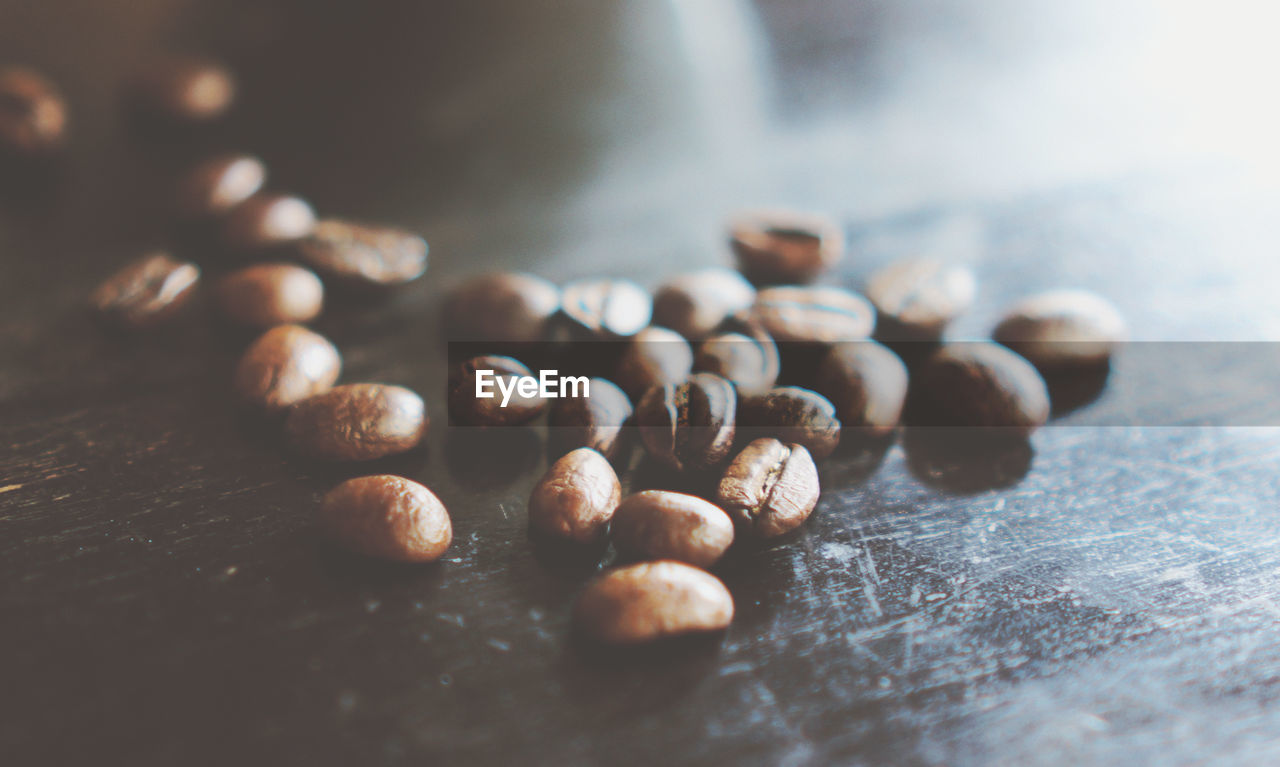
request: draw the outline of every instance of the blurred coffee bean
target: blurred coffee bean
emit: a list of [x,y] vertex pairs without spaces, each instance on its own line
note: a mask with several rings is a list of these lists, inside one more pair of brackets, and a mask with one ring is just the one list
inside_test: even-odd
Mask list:
[[456,341],[468,340],[513,343],[541,341],[546,337],[548,322],[560,307],[560,291],[555,285],[543,279],[528,274],[500,272],[473,277],[452,291],[446,302],[443,318],[449,340]]
[[575,336],[586,339],[604,340],[631,337],[650,324],[652,304],[649,294],[638,285],[628,280],[604,278],[592,278],[573,282],[564,286],[561,296],[563,316],[568,320],[571,333]]
[[773,387],[779,375],[780,363],[777,347],[768,334],[758,327],[753,329],[744,327],[742,332],[726,332],[714,334],[703,341],[698,348],[694,361],[694,370],[698,372],[710,372],[725,378],[733,383],[740,397],[763,393]]
[[683,635],[723,630],[731,623],[734,613],[733,598],[719,579],[703,570],[675,561],[640,563],[612,569],[595,578],[584,587],[573,608],[573,622],[576,630],[589,639],[610,644],[631,645],[655,641]]
[[120,326],[137,329],[156,325],[172,317],[188,304],[193,295],[200,276],[200,270],[195,264],[177,261],[166,253],[156,252],[144,256],[130,263],[99,285],[91,296],[91,304],[106,319]]
[[588,545],[600,542],[604,537],[621,497],[621,487],[618,477],[607,459],[595,450],[583,447],[569,452],[554,463],[533,489],[528,504],[529,529],[532,535],[564,540]]
[[423,237],[392,227],[363,224],[337,219],[326,219],[316,223],[310,234],[298,242],[297,248],[300,259],[327,279],[347,286],[380,288],[402,285],[420,277],[427,269],[428,247]]
[[831,347],[820,363],[817,371],[815,389],[830,400],[844,429],[863,429],[870,436],[881,436],[893,431],[899,424],[908,389],[908,373],[903,361],[892,351],[873,340],[837,344]]
[[771,437],[753,440],[730,463],[718,486],[717,502],[744,531],[761,538],[772,538],[786,533],[802,525],[816,506],[820,493],[819,475],[810,454],[802,445],[787,444]]
[[249,266],[232,272],[222,277],[216,286],[215,297],[218,307],[226,318],[240,325],[261,328],[284,324],[309,322],[319,316],[323,306],[324,296],[323,285],[316,275],[303,267],[288,263],[263,263]]
[[267,169],[259,158],[247,154],[229,153],[215,156],[200,162],[191,168],[182,179],[177,190],[176,206],[182,215],[192,218],[209,218],[225,214],[257,193],[265,183]]
[[995,428],[1025,437],[1045,423],[1050,413],[1049,397],[1043,378],[1028,361],[1005,347],[988,342],[966,342],[945,345],[934,353],[912,381],[912,397],[919,400],[919,415],[912,420],[926,426],[955,426]]
[[0,149],[20,156],[32,156],[48,154],[61,148],[65,138],[67,119],[67,106],[59,90],[48,80],[34,71],[17,67],[0,70]]
[[976,280],[971,270],[963,266],[947,264],[931,258],[898,260],[878,271],[868,280],[866,294],[878,313],[878,333],[888,340],[936,340],[940,338],[947,325],[969,308],[976,292]]
[[285,424],[286,435],[295,452],[310,458],[329,461],[367,461],[405,452],[418,446],[426,432],[428,424],[423,400],[414,391],[398,386],[365,383],[342,385],[298,402],[290,408]]
[[628,396],[637,400],[654,386],[679,383],[688,378],[693,365],[693,353],[687,341],[680,334],[665,328],[649,327],[640,331],[628,341],[617,366],[615,379]]
[[872,306],[859,295],[840,288],[828,287],[779,286],[760,290],[750,314],[779,345],[790,343],[832,343],[867,339],[874,328],[875,316]]
[[1124,318],[1112,304],[1100,295],[1085,290],[1055,290],[1034,295],[1018,302],[1008,309],[993,333],[994,339],[1017,352],[1042,370],[1052,372],[1066,369],[1099,365],[1109,360],[1114,350],[1127,339],[1128,331]]
[[236,96],[236,85],[234,77],[226,67],[213,60],[192,56],[172,56],[154,61],[144,70],[137,74],[132,84],[131,94],[136,104],[150,115],[178,122],[202,122],[221,117],[231,106]]
[[329,390],[339,378],[342,362],[338,349],[325,337],[299,325],[280,325],[267,331],[250,345],[239,361],[234,375],[234,388],[241,401],[268,411],[277,411],[309,397]]
[[452,526],[447,510],[435,494],[419,483],[395,475],[376,475],[349,479],[325,494],[318,516],[320,531],[333,543],[360,554],[398,562],[420,563],[433,561],[442,556],[452,542]]
[[742,275],[729,269],[716,267],[680,274],[665,282],[655,293],[653,301],[653,324],[672,329],[691,341],[698,341],[715,331],[727,317],[749,308],[755,297],[755,289]]
[[660,490],[647,490],[628,496],[618,506],[613,517],[611,537],[620,555],[628,559],[681,561],[702,568],[709,568],[719,560],[733,542],[734,526],[727,514],[714,504],[692,495]]
[[683,383],[652,388],[642,399],[636,409],[636,419],[645,446],[650,455],[668,467],[678,470],[700,470],[718,465],[728,457],[734,439],[736,418],[736,395],[732,384],[725,379],[711,373],[698,373]]
[[310,234],[316,222],[315,214],[310,205],[302,199],[287,195],[259,192],[245,200],[231,210],[223,223],[223,233],[227,244],[236,249],[246,251],[262,250],[292,243]]
[[[523,378],[536,385],[536,381],[528,367],[511,357],[490,355],[473,358],[456,365],[450,371],[448,385],[448,406],[450,418],[455,425],[470,426],[514,426],[530,422],[544,411],[547,403],[538,394],[536,387],[531,395],[521,392],[516,379]],[[477,382],[482,374],[488,380],[483,389],[492,396],[477,396]],[[505,405],[499,379],[512,389]]]
[[739,269],[752,282],[757,285],[809,283],[822,272],[842,259],[845,247],[844,232],[835,221],[823,215],[778,209],[745,212],[732,219],[730,226],[730,244],[738,260]]
[[624,427],[633,412],[632,403],[620,387],[602,378],[590,378],[590,396],[562,397],[553,400],[549,414],[550,438],[555,447],[563,450],[589,446],[611,460],[617,457],[624,435]]
[[839,443],[841,435],[841,425],[832,403],[817,392],[794,386],[776,387],[765,394],[745,399],[740,405],[739,428],[750,438],[774,437],[783,442],[799,444],[806,448],[814,460],[821,460],[831,455]]

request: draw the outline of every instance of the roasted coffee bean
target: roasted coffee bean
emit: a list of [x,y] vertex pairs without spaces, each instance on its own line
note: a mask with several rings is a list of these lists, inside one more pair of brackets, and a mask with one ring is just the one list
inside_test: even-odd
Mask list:
[[375,475],[351,479],[335,487],[324,496],[319,513],[319,529],[332,542],[356,553],[392,561],[413,563],[430,562],[440,558],[452,542],[452,526],[447,510],[434,493],[419,483],[394,475]]
[[878,312],[880,335],[895,340],[938,340],[949,323],[969,308],[976,291],[976,280],[971,270],[963,266],[947,264],[929,257],[894,262],[874,274],[868,281],[866,294]]
[[[454,366],[449,375],[448,409],[453,423],[465,426],[514,426],[530,422],[545,410],[547,401],[538,396],[535,379],[529,367],[510,357],[492,355],[472,358]],[[477,396],[477,380],[482,376],[488,379],[483,390],[493,396]],[[505,404],[498,379],[504,381],[506,386],[515,386]],[[536,387],[530,392],[517,386],[517,378],[524,378]]]
[[694,371],[715,373],[733,383],[740,398],[762,393],[773,387],[777,380],[780,370],[779,354],[776,344],[762,329],[743,328],[744,332],[728,332],[715,334],[704,340],[699,347],[694,362]]
[[678,275],[664,283],[654,294],[652,324],[673,329],[691,341],[698,341],[712,333],[732,314],[749,309],[755,297],[755,289],[741,274],[725,268],[710,268]]
[[639,400],[651,387],[683,382],[688,377],[692,369],[693,355],[688,343],[680,334],[666,328],[650,327],[642,330],[628,341],[617,366],[615,380],[630,397]]
[[718,486],[717,502],[742,529],[759,538],[772,538],[786,533],[802,525],[816,506],[820,492],[818,471],[808,451],[801,445],[784,443],[774,438],[762,438],[752,442],[730,463]]
[[803,445],[816,461],[830,456],[840,442],[841,426],[832,403],[817,392],[794,386],[776,387],[765,394],[745,399],[740,408],[739,425],[750,436],[772,436],[784,442]]
[[423,438],[428,424],[423,401],[416,393],[403,387],[381,384],[346,384],[306,399],[292,406],[285,423],[285,431],[293,448],[303,456],[330,461],[365,461],[405,452],[417,446]]
[[225,214],[257,193],[266,181],[266,168],[259,158],[245,154],[222,154],[204,160],[190,169],[182,180],[177,191],[176,205],[180,213],[191,218],[208,218]]
[[469,340],[514,343],[541,341],[546,337],[548,322],[560,307],[560,291],[555,285],[543,279],[528,274],[500,272],[481,275],[470,279],[452,291],[444,311],[444,322],[450,340],[458,341]]
[[723,630],[731,623],[735,606],[729,591],[718,578],[696,567],[673,561],[637,563],[609,570],[589,582],[574,604],[573,621],[577,630],[589,639],[612,644],[638,644],[688,634]]
[[147,69],[136,76],[132,94],[138,106],[154,116],[170,120],[186,122],[202,122],[220,117],[230,108],[236,96],[236,82],[231,72],[218,62],[194,56],[175,56],[153,62]]
[[620,554],[627,558],[645,560],[676,560],[707,569],[720,559],[734,540],[734,526],[727,514],[717,506],[696,496],[661,490],[647,490],[629,496],[618,505],[612,524],[612,539]]
[[550,409],[549,419],[551,441],[560,449],[587,447],[595,449],[612,461],[617,456],[624,440],[624,426],[631,417],[633,410],[630,400],[622,390],[611,382],[601,378],[590,378],[589,382],[590,396],[562,397],[555,399]]
[[997,428],[1025,437],[1045,423],[1051,410],[1045,381],[1028,361],[1006,348],[989,342],[965,342],[945,345],[932,355],[913,381],[913,392],[919,391],[922,425]]
[[305,323],[316,318],[322,310],[324,293],[323,286],[317,275],[302,267],[287,263],[263,263],[249,266],[227,274],[218,282],[215,297],[222,312],[227,318],[240,325],[262,328],[291,323]]
[[745,212],[734,219],[730,226],[730,245],[738,260],[739,268],[747,278],[757,285],[809,283],[822,272],[842,259],[845,245],[843,231],[837,223],[823,215],[776,209]]
[[1128,333],[1125,320],[1116,308],[1104,298],[1092,292],[1081,290],[1055,290],[1028,297],[1009,308],[993,334],[996,341],[1009,347],[1043,370],[1052,372],[1065,369],[1098,365],[1108,361],[1115,349],[1126,340]]
[[729,456],[735,433],[736,397],[733,385],[725,379],[713,374],[699,372],[680,384],[653,388],[642,399],[636,408],[636,417],[644,444],[649,454],[662,463],[677,470],[700,470],[719,465]]
[[650,324],[652,305],[650,295],[639,286],[629,280],[602,278],[574,281],[562,289],[562,314],[568,321],[571,332],[582,338],[604,340],[631,337]]
[[844,429],[862,429],[870,436],[882,436],[893,431],[899,423],[908,390],[908,371],[902,360],[892,351],[878,343],[870,340],[833,345],[818,366],[815,389],[830,400]]
[[306,328],[296,325],[280,325],[267,331],[250,345],[238,363],[234,379],[235,391],[244,402],[269,411],[276,411],[330,389],[338,379],[342,364],[338,349],[326,338]]
[[528,503],[529,528],[532,535],[566,540],[582,544],[593,544],[602,541],[621,497],[620,482],[608,460],[597,451],[585,447],[571,451],[555,462],[534,488]]
[[302,261],[328,279],[353,286],[372,287],[388,287],[402,285],[420,277],[427,268],[428,246],[422,237],[397,228],[364,224],[327,218],[318,222],[310,234],[298,243],[298,253]]
[[200,275],[200,270],[195,264],[177,261],[166,253],[156,252],[145,256],[129,264],[102,283],[92,294],[91,301],[96,310],[109,320],[124,327],[139,328],[156,325],[172,317],[188,303],[194,294]]
[[244,251],[262,250],[290,244],[310,234],[316,223],[314,211],[308,203],[297,197],[279,194],[259,192],[233,208],[227,216],[223,226],[224,237],[231,247]]
[[762,289],[758,294],[750,314],[777,343],[832,343],[867,339],[874,328],[875,316],[873,308],[865,299],[847,290],[831,287],[780,286]]
[[62,147],[65,138],[67,118],[67,106],[59,90],[44,77],[30,70],[19,68],[0,69],[0,149],[22,156],[45,155]]

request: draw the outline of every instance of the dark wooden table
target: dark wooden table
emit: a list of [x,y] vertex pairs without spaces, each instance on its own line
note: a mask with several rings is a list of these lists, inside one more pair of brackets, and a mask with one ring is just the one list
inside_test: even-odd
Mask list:
[[[594,652],[569,641],[567,612],[587,569],[537,557],[525,536],[524,499],[546,462],[540,428],[478,446],[434,428],[427,449],[381,466],[427,482],[452,510],[456,544],[438,566],[393,569],[350,559],[319,546],[311,522],[318,496],[344,473],[289,459],[272,428],[239,414],[227,395],[229,370],[244,341],[202,318],[135,340],[104,334],[83,308],[88,290],[125,260],[166,237],[165,180],[185,162],[215,148],[250,148],[270,163],[273,187],[307,195],[322,213],[378,219],[422,230],[433,246],[428,279],[385,307],[335,306],[316,324],[344,349],[347,378],[412,385],[443,424],[440,295],[465,273],[517,267],[557,280],[608,271],[652,285],[679,268],[725,262],[720,221],[737,206],[769,201],[830,210],[846,222],[854,254],[831,280],[853,286],[887,258],[925,252],[972,265],[981,276],[980,302],[954,335],[983,338],[1003,303],[1032,290],[1069,284],[1103,291],[1125,310],[1140,341],[1273,341],[1278,335],[1274,52],[1266,19],[1137,0],[1058,3],[1020,0],[580,2],[49,1],[0,3],[0,57],[44,69],[67,90],[75,138],[52,179],[0,178],[0,652],[0,761],[8,765],[355,763],[1093,764],[1270,763],[1280,758],[1278,423],[1274,406],[1225,420],[1161,386],[1135,392],[1122,357],[1107,394],[1036,435],[1027,451],[950,467],[894,445],[878,461],[846,456],[826,467],[820,511],[798,538],[734,555],[719,571],[734,593],[739,615],[723,640],[628,656]],[[186,134],[141,134],[120,109],[118,87],[128,71],[165,48],[208,50],[231,61],[244,80],[240,108],[222,125]],[[1141,422],[1103,428],[1119,391],[1147,407]],[[1169,344],[1169,376],[1221,380]]]

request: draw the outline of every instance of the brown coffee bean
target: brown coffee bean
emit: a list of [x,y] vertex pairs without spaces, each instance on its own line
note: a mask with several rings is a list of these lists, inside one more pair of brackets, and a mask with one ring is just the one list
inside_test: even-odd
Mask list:
[[172,56],[151,63],[145,71],[138,73],[133,84],[133,95],[138,106],[154,116],[180,122],[202,122],[220,117],[228,110],[234,101],[237,89],[234,77],[226,67],[212,60],[193,56]]
[[898,260],[877,272],[868,280],[866,294],[878,312],[881,335],[898,340],[938,340],[948,324],[970,307],[976,291],[976,280],[971,270],[962,266],[949,264],[930,258]]
[[730,223],[730,245],[738,260],[739,268],[748,279],[757,285],[809,283],[822,272],[842,259],[845,245],[844,235],[840,226],[828,217],[816,214],[778,209],[743,212]]
[[870,436],[883,436],[893,431],[899,423],[908,390],[908,371],[901,359],[892,351],[878,343],[870,340],[833,345],[819,363],[814,389],[830,400],[844,429],[862,429]]
[[44,155],[59,149],[64,143],[67,120],[67,107],[61,93],[49,80],[30,70],[19,68],[0,69],[0,149],[24,156]]
[[337,219],[326,219],[318,222],[310,234],[298,242],[298,253],[302,261],[325,277],[348,285],[366,287],[389,287],[402,285],[420,277],[427,269],[428,245],[422,237],[397,228],[356,223]]
[[688,634],[723,630],[731,623],[735,606],[729,591],[719,579],[703,570],[679,562],[664,561],[640,563],[609,570],[589,582],[574,604],[573,621],[577,630],[590,639],[613,644],[638,644]]
[[698,349],[694,362],[694,371],[716,373],[733,383],[740,397],[764,393],[774,386],[780,373],[780,361],[777,346],[769,336],[758,326],[754,328],[743,327],[743,332],[726,332],[713,335],[704,340]]
[[607,459],[591,448],[579,448],[568,453],[555,462],[534,488],[528,503],[530,534],[585,544],[602,542],[621,497],[621,488],[618,477]]
[[642,399],[636,408],[636,417],[644,444],[649,454],[662,463],[677,470],[700,470],[719,465],[729,456],[735,433],[736,397],[733,385],[718,375],[699,372],[680,384],[652,388]]
[[338,349],[326,338],[306,328],[296,325],[280,325],[267,331],[250,345],[241,358],[235,371],[234,388],[242,401],[269,411],[276,411],[330,389],[338,379],[342,364]]
[[609,339],[631,337],[650,324],[652,303],[648,293],[630,280],[600,278],[575,281],[563,287],[561,311],[572,333],[583,338],[598,339]]
[[346,384],[306,399],[292,406],[285,423],[285,430],[292,447],[302,455],[321,460],[340,461],[365,461],[405,452],[417,446],[425,434],[428,424],[423,401],[416,393],[403,387],[381,384]]
[[816,392],[796,386],[776,387],[765,394],[743,400],[739,420],[740,426],[751,436],[772,436],[784,442],[803,445],[815,460],[821,460],[831,455],[840,442],[841,426],[831,402]]
[[260,190],[266,179],[266,168],[259,158],[244,154],[222,154],[207,159],[193,166],[182,179],[177,192],[176,206],[181,214],[193,218],[208,218],[223,215],[250,198]]
[[1026,436],[1045,423],[1050,413],[1050,401],[1044,380],[1028,361],[1006,348],[989,342],[967,342],[946,345],[933,354],[913,382],[913,391],[918,391],[924,410],[925,425],[995,428]]
[[238,250],[249,251],[261,250],[290,244],[310,234],[316,223],[315,213],[308,203],[297,197],[273,193],[258,192],[233,208],[227,216],[223,224],[223,233],[228,245]]
[[[450,417],[455,424],[466,426],[514,426],[526,423],[539,416],[546,409],[547,401],[538,396],[536,388],[532,394],[524,393],[516,385],[519,378],[533,380],[533,374],[529,368],[511,357],[490,355],[472,358],[454,366],[449,375],[448,409]],[[514,386],[505,403],[500,385]],[[483,391],[492,396],[478,396],[477,379],[483,383]],[[500,378],[505,384],[498,384]]]
[[560,291],[555,285],[541,278],[521,273],[497,272],[474,277],[453,290],[445,306],[444,321],[449,339],[454,341],[471,340],[516,343],[540,341],[546,337],[548,322],[560,307]]
[[818,471],[808,451],[801,445],[784,443],[774,438],[762,438],[752,442],[730,463],[718,486],[717,502],[743,529],[760,538],[771,538],[787,533],[805,522],[817,504],[820,492]]
[[1095,366],[1108,361],[1114,350],[1126,340],[1128,333],[1125,320],[1116,308],[1104,298],[1092,292],[1081,290],[1054,290],[1029,297],[1009,307],[993,334],[994,339],[1017,352],[1039,368],[1050,372],[1070,368]]
[[749,308],[755,297],[755,288],[740,274],[728,269],[716,267],[680,274],[664,283],[654,294],[652,324],[673,329],[691,341],[698,341],[715,331],[729,316]]
[[647,490],[629,496],[618,505],[612,524],[612,540],[622,556],[633,559],[650,560],[676,560],[707,569],[720,559],[734,540],[734,526],[727,514],[714,504],[692,495],[660,490]]
[[452,541],[452,526],[447,510],[434,493],[419,483],[392,474],[352,478],[331,489],[323,498],[318,517],[320,531],[334,543],[359,554],[399,562],[418,563],[435,561],[441,557]]
[[193,295],[200,276],[200,270],[195,264],[177,261],[166,253],[156,251],[132,262],[103,282],[92,294],[91,303],[98,312],[111,321],[124,327],[135,328],[154,326],[172,317],[188,304]]
[[638,399],[652,387],[683,382],[692,370],[693,356],[689,343],[679,334],[666,328],[648,327],[635,334],[627,344],[618,363],[615,380],[631,398]]
[[602,378],[590,378],[590,397],[561,397],[553,401],[549,412],[550,437],[559,449],[590,447],[612,460],[617,456],[624,439],[624,426],[633,413],[631,402],[624,392],[614,384]]
[[314,273],[302,267],[287,263],[263,263],[241,268],[222,277],[214,291],[219,308],[227,318],[240,325],[262,328],[283,324],[308,322],[319,316],[323,306],[324,291],[322,283]]
[[865,299],[847,290],[831,287],[780,286],[762,289],[758,294],[750,314],[777,343],[832,343],[867,339],[874,328],[875,316],[873,308]]

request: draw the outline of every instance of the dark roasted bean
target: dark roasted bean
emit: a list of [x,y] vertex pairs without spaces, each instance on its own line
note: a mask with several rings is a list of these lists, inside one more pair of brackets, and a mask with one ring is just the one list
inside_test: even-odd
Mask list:
[[402,285],[420,277],[427,268],[428,246],[422,237],[397,228],[364,224],[334,219],[319,220],[309,235],[302,239],[297,246],[300,259],[328,279],[355,286],[384,287]]
[[0,149],[19,155],[31,156],[48,154],[62,147],[65,138],[67,118],[67,107],[62,95],[50,81],[35,72],[20,68],[0,69]]
[[[547,403],[534,391],[532,395],[521,393],[516,380],[523,378],[537,384],[529,368],[511,357],[491,355],[473,358],[454,366],[449,375],[448,409],[450,417],[455,424],[466,426],[514,426],[530,422],[544,411]],[[505,385],[514,387],[505,402],[498,380],[503,380]],[[478,396],[477,380],[482,380],[484,392],[492,396]]]
[[744,397],[762,393],[773,387],[778,378],[780,370],[779,352],[776,345],[766,332],[758,327],[743,327],[743,332],[724,332],[709,337],[699,346],[694,362],[694,371],[715,373],[731,381],[736,388],[738,395]]
[[692,495],[660,490],[647,490],[629,496],[619,504],[614,515],[611,537],[620,554],[627,558],[645,560],[676,560],[707,569],[720,559],[734,540],[734,526],[727,514],[714,504]]
[[319,513],[319,525],[323,534],[334,543],[360,554],[398,562],[420,563],[438,560],[452,542],[452,528],[448,513],[441,501],[425,486],[402,477],[390,475],[375,475],[351,479],[335,487],[324,496]]
[[559,449],[585,447],[593,448],[611,460],[617,456],[624,436],[623,427],[633,413],[631,401],[619,387],[602,378],[590,378],[590,396],[562,397],[556,399],[550,409],[549,420],[552,440]]
[[589,582],[574,604],[573,624],[585,637],[612,644],[638,644],[686,634],[717,631],[725,628],[733,621],[734,605],[730,593],[718,578],[696,567],[672,561],[633,564],[608,571]]
[[283,324],[309,322],[319,315],[323,306],[324,291],[322,283],[314,273],[302,267],[287,263],[263,263],[249,266],[227,274],[217,284],[215,295],[219,308],[227,318],[240,325],[262,328]]
[[736,398],[732,384],[719,376],[700,372],[681,384],[656,387],[648,392],[637,406],[636,417],[646,449],[653,457],[671,468],[700,470],[718,465],[728,457],[735,434]]
[[205,160],[195,165],[185,175],[178,188],[176,204],[180,213],[191,218],[205,218],[223,215],[250,198],[260,190],[266,180],[266,168],[259,158],[244,154],[222,154]]
[[835,343],[869,338],[874,327],[875,316],[873,308],[865,299],[847,290],[831,287],[780,286],[760,290],[751,312],[752,316],[778,344],[798,342],[807,343]]
[[138,328],[156,325],[172,317],[186,305],[194,294],[200,275],[200,269],[195,264],[177,261],[165,253],[157,252],[145,256],[129,264],[102,283],[92,294],[91,301],[97,311],[114,323],[131,328]]
[[615,379],[620,387],[632,398],[639,399],[652,387],[681,382],[688,378],[692,368],[693,355],[688,343],[680,334],[666,328],[650,327],[642,330],[630,339],[618,363]]
[[583,447],[569,452],[553,464],[532,491],[528,504],[530,534],[566,540],[582,544],[599,543],[604,537],[621,497],[621,487],[617,476],[608,460],[597,451]]
[[401,387],[381,384],[346,384],[306,399],[292,406],[285,423],[286,432],[293,449],[306,456],[329,461],[365,461],[404,452],[416,447],[422,440],[428,424],[423,401],[415,392]]
[[830,348],[818,366],[815,389],[830,400],[844,429],[865,429],[870,436],[881,436],[894,430],[899,422],[908,390],[908,371],[901,359],[892,351],[878,343],[870,340],[837,344]]
[[292,243],[310,234],[316,223],[314,211],[308,203],[294,196],[260,192],[245,200],[230,211],[223,224],[225,239],[231,247],[245,251],[263,250]]
[[558,311],[560,304],[560,290],[550,282],[528,274],[499,272],[477,276],[457,287],[450,295],[444,311],[444,320],[449,340],[472,340],[516,343],[538,341],[546,338],[548,321]]
[[751,436],[772,436],[784,442],[800,444],[806,448],[815,460],[821,460],[832,454],[840,440],[841,424],[830,401],[816,392],[798,387],[776,387],[765,394],[745,399],[740,408],[739,425]]
[[747,278],[757,285],[809,283],[822,272],[842,259],[845,245],[843,232],[837,223],[823,215],[776,209],[745,212],[734,219],[730,226],[730,244],[738,260],[739,268]]
[[741,274],[725,268],[709,268],[678,275],[664,283],[655,293],[653,301],[653,324],[673,329],[691,341],[698,341],[715,331],[729,316],[749,308],[755,297],[755,289]]
[[752,441],[729,465],[719,484],[716,501],[743,529],[758,537],[769,538],[784,534],[802,525],[816,506],[820,492],[819,478],[816,467],[807,450],[801,445],[784,443],[771,437]]
[[969,308],[976,291],[976,280],[971,270],[962,266],[949,264],[930,258],[897,260],[876,273],[868,280],[866,294],[878,312],[881,335],[898,340],[938,340],[949,323]]
[[133,87],[133,95],[139,106],[150,114],[171,120],[187,122],[202,122],[220,117],[230,108],[236,96],[236,84],[233,75],[221,64],[211,60],[189,56],[173,56],[153,63],[136,77]]
[[996,341],[1010,347],[1044,371],[1052,371],[1097,365],[1108,361],[1115,348],[1126,340],[1128,333],[1125,320],[1116,308],[1104,298],[1092,292],[1081,290],[1055,290],[1032,296],[1017,303],[1008,309],[993,334]]
[[649,324],[652,311],[652,302],[648,293],[629,280],[601,278],[575,281],[565,286],[562,291],[562,312],[573,332],[586,338],[603,340],[633,336]]
[[1006,429],[1016,434],[1028,435],[1045,423],[1050,412],[1049,398],[1044,380],[1028,361],[1006,348],[989,342],[966,342],[946,345],[933,354],[919,373],[917,387],[925,409],[923,414],[926,425],[980,427]]
[[296,325],[282,325],[270,329],[252,343],[241,358],[235,371],[234,386],[240,398],[247,403],[269,411],[276,411],[330,389],[338,379],[342,364],[338,349],[326,338],[306,328]]

